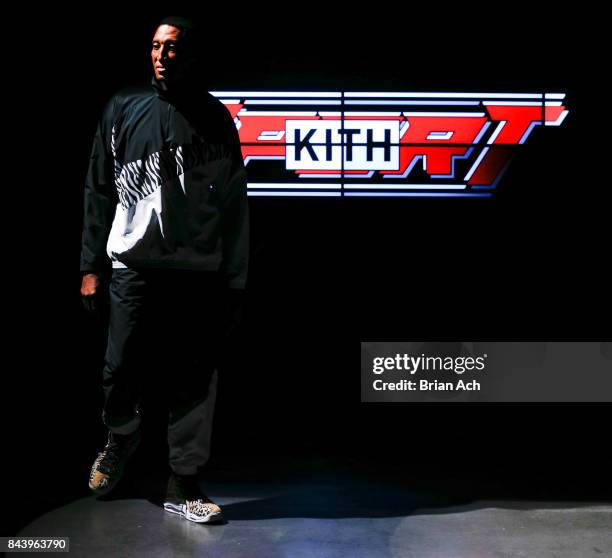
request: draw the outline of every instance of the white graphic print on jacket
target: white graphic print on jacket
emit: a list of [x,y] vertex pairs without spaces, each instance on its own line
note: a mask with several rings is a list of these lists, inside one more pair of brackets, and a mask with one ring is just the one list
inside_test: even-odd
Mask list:
[[119,200],[107,244],[107,253],[115,268],[127,267],[117,259],[116,255],[129,251],[143,238],[154,222],[162,236],[166,239],[162,217],[163,210],[161,186],[177,179],[185,195],[185,173],[221,155],[223,150],[219,146],[203,145],[172,145],[167,149],[153,153],[146,158],[121,165],[116,157],[115,144],[115,130],[113,126],[111,138],[111,147],[114,160],[115,184]]

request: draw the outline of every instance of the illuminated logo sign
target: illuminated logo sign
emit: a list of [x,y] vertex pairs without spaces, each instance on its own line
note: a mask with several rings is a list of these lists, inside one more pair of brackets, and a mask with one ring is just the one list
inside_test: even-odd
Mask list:
[[523,144],[536,126],[559,126],[568,114],[562,93],[526,93],[268,92],[212,91],[231,112],[239,132],[243,156],[249,175],[249,195],[318,196],[491,196],[517,146]]

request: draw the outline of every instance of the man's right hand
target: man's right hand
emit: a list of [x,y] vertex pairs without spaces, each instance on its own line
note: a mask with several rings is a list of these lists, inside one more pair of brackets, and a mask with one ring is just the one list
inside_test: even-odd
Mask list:
[[94,273],[88,273],[82,276],[81,293],[83,304],[86,310],[92,312],[96,310],[97,308],[98,291],[100,283],[98,275]]

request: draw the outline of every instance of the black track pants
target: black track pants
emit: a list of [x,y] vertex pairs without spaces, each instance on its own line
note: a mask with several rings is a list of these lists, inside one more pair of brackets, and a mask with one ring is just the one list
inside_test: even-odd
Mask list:
[[218,274],[211,272],[175,270],[153,270],[113,269],[110,289],[110,315],[108,341],[103,372],[103,385],[105,400],[102,416],[105,424],[114,433],[129,434],[140,427],[140,406],[143,392],[149,382],[156,382],[158,391],[164,395],[169,411],[168,431],[169,459],[171,468],[178,474],[192,474],[207,462],[210,454],[210,443],[217,384],[217,360],[221,339],[220,307],[221,293]]

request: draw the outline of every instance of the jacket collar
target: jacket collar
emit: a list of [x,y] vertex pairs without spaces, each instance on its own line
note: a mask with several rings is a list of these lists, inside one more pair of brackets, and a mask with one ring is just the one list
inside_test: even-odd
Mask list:
[[171,89],[165,90],[156,79],[153,75],[150,82],[159,97],[169,101],[175,101],[186,100],[190,98],[196,97],[207,91],[202,81],[194,78],[190,79],[185,79],[174,84]]

